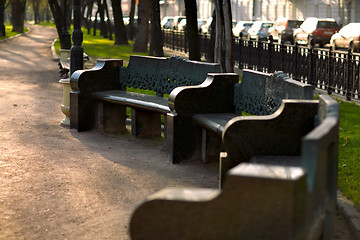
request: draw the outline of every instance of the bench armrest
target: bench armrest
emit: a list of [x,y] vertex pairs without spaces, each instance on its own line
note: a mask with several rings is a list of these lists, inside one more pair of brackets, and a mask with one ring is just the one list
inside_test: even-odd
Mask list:
[[191,115],[197,113],[214,113],[233,112],[235,111],[233,99],[234,97],[234,85],[239,81],[238,74],[228,73],[209,73],[205,81],[201,85],[178,87],[171,92],[169,98],[169,108],[179,114],[187,114]]
[[83,94],[90,94],[96,91],[114,90],[120,88],[119,77],[119,69],[123,64],[123,60],[113,59],[98,59],[96,65],[92,69],[86,70],[80,70],[76,71],[71,75],[70,80],[72,90],[81,92]]
[[258,155],[287,156],[300,156],[301,150],[301,139],[315,127],[315,117],[317,113],[318,104],[318,100],[283,100],[279,109],[273,114],[265,116],[242,116],[236,117],[229,121],[224,129],[223,136],[223,142],[225,150],[230,160],[234,166],[241,162],[248,161],[254,156]]

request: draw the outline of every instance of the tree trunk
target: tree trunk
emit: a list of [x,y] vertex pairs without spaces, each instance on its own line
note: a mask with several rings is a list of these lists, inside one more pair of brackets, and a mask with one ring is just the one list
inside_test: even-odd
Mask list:
[[48,0],[49,4],[54,20],[58,34],[60,42],[61,48],[64,49],[67,47],[66,40],[63,38],[62,31],[64,27],[63,24],[64,16],[63,18],[63,13],[59,4],[57,0]]
[[158,57],[162,57],[164,56],[163,47],[163,43],[161,30],[160,21],[160,9],[159,0],[152,0],[152,4],[151,25],[151,32],[150,51],[150,55],[154,55]]
[[224,54],[222,46],[223,42],[223,28],[224,24],[223,19],[222,4],[223,0],[215,0],[216,2],[215,6],[216,16],[216,23],[215,28],[216,32],[215,45],[214,54],[214,58],[215,62],[220,64],[221,72],[225,72]]
[[26,7],[26,0],[14,0],[11,2],[12,8],[12,17],[13,27],[12,31],[15,32],[20,32],[20,33],[24,32],[25,11]]
[[198,31],[197,22],[197,9],[196,0],[185,0],[186,22],[186,30],[189,46],[189,59],[191,60],[195,60],[200,61],[201,57],[200,52],[200,47]]
[[151,5],[151,1],[147,0],[139,0],[138,13],[138,31],[137,29],[136,37],[133,50],[135,52],[146,52],[147,50],[148,41],[149,33],[149,18]]
[[4,19],[5,13],[4,15],[5,11],[5,1],[7,0],[0,0],[0,37],[2,37],[6,35],[5,30],[5,24],[4,26],[5,17]]
[[33,9],[34,15],[34,20],[35,24],[39,24],[41,20],[40,17],[40,0],[32,0]]
[[90,36],[91,32],[91,24],[92,20],[91,19],[92,13],[94,2],[93,0],[92,1],[88,1],[87,10],[86,16],[85,20],[87,28],[87,32]]
[[223,10],[224,14],[224,45],[223,45],[225,49],[224,48],[225,56],[224,54],[225,67],[225,71],[228,72],[232,72],[234,71],[233,66],[233,43],[232,22],[232,18],[231,5],[230,0],[224,0]]
[[209,28],[210,38],[209,46],[207,50],[207,61],[212,63],[215,62],[214,59],[214,52],[215,48],[216,34],[215,30],[216,26],[216,13],[215,8],[212,15],[212,20],[211,24]]
[[93,36],[96,36],[98,21],[97,20],[99,13],[99,9],[95,14],[94,24],[93,31]]
[[115,41],[114,45],[124,45],[128,44],[128,42],[125,25],[124,24],[121,6],[121,0],[112,0],[112,4],[114,19],[114,25]]
[[232,20],[230,0],[216,0],[216,6],[215,4],[216,14],[216,31],[215,54],[215,62],[219,62],[222,72],[233,72],[233,47],[232,24]]
[[127,27],[128,27],[127,32],[128,30],[128,38],[132,40],[134,39],[135,32],[134,19],[135,12],[136,0],[131,0],[131,5],[129,19],[129,23]]
[[101,1],[101,0],[96,1],[98,2],[98,11],[100,15],[100,33],[104,38],[108,38],[108,34],[107,29],[104,18],[105,18],[104,10],[104,6],[103,1],[105,1],[106,0]]
[[104,5],[104,9],[107,17],[107,31],[109,40],[113,40],[112,35],[112,26],[109,13],[108,8],[107,2],[108,1],[104,0],[103,5]]

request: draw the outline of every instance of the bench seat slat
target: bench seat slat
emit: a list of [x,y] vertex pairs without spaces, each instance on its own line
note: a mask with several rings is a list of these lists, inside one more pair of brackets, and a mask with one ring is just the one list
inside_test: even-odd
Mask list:
[[110,102],[118,104],[122,104],[130,107],[137,108],[145,110],[155,111],[164,114],[172,112],[168,106],[168,99],[163,97],[148,95],[139,93],[129,92],[118,90],[114,90],[112,91],[106,91],[96,92],[92,94],[92,97],[98,100],[103,101]]
[[254,156],[254,157],[250,159],[250,163],[262,164],[273,165],[289,166],[294,167],[301,167],[301,156]]
[[225,126],[229,120],[230,121],[233,118],[238,116],[237,114],[233,113],[218,113],[214,114],[197,114],[193,116],[193,119],[194,123],[205,129],[210,130],[217,134],[221,135]]

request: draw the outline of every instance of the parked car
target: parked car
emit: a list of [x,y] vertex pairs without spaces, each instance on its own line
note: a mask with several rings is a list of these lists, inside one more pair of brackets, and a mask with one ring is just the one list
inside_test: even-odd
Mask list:
[[340,29],[340,31],[332,36],[330,40],[330,44],[332,45],[334,51],[338,48],[344,48],[351,49],[352,51],[356,50],[359,51],[360,49],[360,23],[350,23]]
[[232,30],[235,37],[240,37],[241,34],[241,37],[247,37],[247,33],[249,28],[253,25],[253,22],[249,21],[239,21],[236,25]]
[[[181,31],[186,31],[187,21],[186,19],[182,19],[178,25],[178,30]],[[201,27],[205,22],[206,24],[206,20],[201,19],[197,19],[197,25],[199,33],[200,31]]]
[[303,20],[296,20],[285,18],[280,18],[275,21],[275,22],[273,26],[269,29],[269,36],[271,36],[273,40],[283,44],[284,43],[288,41],[292,44],[294,43],[294,39],[293,36],[294,30],[300,27],[300,26],[303,22]]
[[174,30],[178,30],[178,26],[180,22],[184,19],[186,19],[186,17],[184,16],[175,16],[173,22],[172,27]]
[[340,30],[339,26],[334,19],[329,18],[325,19],[321,19],[313,17],[307,19],[302,23],[298,29],[294,30],[294,41],[300,44],[314,45],[318,43],[322,48],[326,44],[330,43],[330,39],[333,34]]
[[263,41],[268,39],[268,32],[269,28],[273,26],[274,23],[269,21],[257,21],[249,28],[248,33],[248,39],[250,40]]
[[162,28],[165,29],[171,29],[173,27],[174,17],[170,16],[166,16],[162,19],[161,23],[160,23]]
[[210,34],[211,23],[212,23],[213,18],[211,17],[207,19],[205,24],[203,24],[199,30],[200,33],[205,34]]

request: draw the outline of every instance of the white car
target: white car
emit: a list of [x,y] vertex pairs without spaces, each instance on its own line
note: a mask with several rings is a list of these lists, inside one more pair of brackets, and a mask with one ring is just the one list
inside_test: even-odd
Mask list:
[[256,21],[250,28],[248,31],[248,39],[250,40],[263,41],[267,40],[269,35],[268,32],[269,28],[273,26],[274,23],[269,21]]
[[360,51],[360,23],[350,23],[340,29],[340,31],[331,36],[330,43],[332,46],[334,51],[338,48],[342,48],[349,49],[349,47],[352,51],[356,50]]
[[239,21],[236,25],[232,30],[235,37],[240,37],[240,34],[243,37],[247,37],[248,30],[253,24],[253,22],[249,21]]

